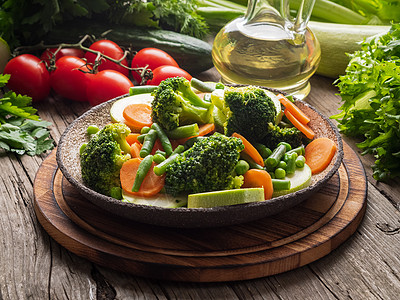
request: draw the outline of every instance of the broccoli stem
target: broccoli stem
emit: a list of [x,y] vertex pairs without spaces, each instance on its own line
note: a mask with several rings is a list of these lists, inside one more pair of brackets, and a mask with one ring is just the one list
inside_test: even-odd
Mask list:
[[167,136],[170,138],[174,139],[178,139],[185,138],[198,135],[199,133],[199,128],[197,123],[195,123],[193,124],[180,126],[172,130],[167,132]]

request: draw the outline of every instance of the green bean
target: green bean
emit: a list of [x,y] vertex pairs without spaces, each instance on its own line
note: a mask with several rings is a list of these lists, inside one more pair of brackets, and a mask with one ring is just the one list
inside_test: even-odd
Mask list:
[[153,148],[156,140],[157,138],[157,132],[153,129],[152,129],[145,135],[144,139],[143,144],[140,151],[140,157],[144,158],[145,157],[149,155]]
[[186,148],[182,145],[178,145],[174,150],[172,154],[170,155],[174,154],[178,154],[182,153],[185,149]]
[[155,130],[157,133],[158,138],[159,138],[163,148],[166,153],[167,156],[171,155],[173,151],[171,143],[168,137],[162,128],[157,123],[153,123],[151,126],[151,128]]
[[250,167],[247,161],[243,160],[239,160],[236,164],[235,167],[235,171],[237,175],[242,175],[246,173],[249,169]]
[[202,81],[196,78],[192,78],[190,81],[191,86],[201,92],[210,93],[214,91],[214,88],[205,82]]
[[153,157],[153,161],[158,164],[159,164],[165,160],[166,158],[165,156],[160,153],[155,153]]
[[122,191],[121,187],[114,187],[112,188],[111,188],[110,192],[110,196],[113,198],[120,200],[122,199]]
[[197,123],[195,123],[193,124],[180,126],[172,130],[167,132],[167,136],[170,138],[174,139],[178,139],[185,138],[198,135],[199,133],[199,128]]
[[137,85],[139,86],[134,86],[129,89],[129,94],[131,95],[135,95],[149,93],[153,92],[157,87],[158,86],[152,85],[147,85],[143,86]]
[[287,174],[293,174],[295,172],[296,168],[296,160],[298,156],[297,153],[294,152],[288,155],[288,157],[286,171]]
[[165,172],[168,166],[175,161],[180,154],[181,153],[184,151],[184,146],[182,145],[178,145],[180,146],[177,146],[172,154],[162,162],[157,165],[153,168],[154,173],[159,176],[163,175]]
[[241,152],[240,155],[241,159],[245,160],[249,165],[250,167],[250,169],[254,169],[265,170],[262,166],[258,164],[247,154],[243,152]]
[[262,158],[266,159],[267,158],[272,154],[272,150],[265,146],[265,145],[258,143],[257,143],[254,145],[255,147],[262,157]]
[[305,157],[303,155],[299,155],[296,159],[295,163],[297,168],[303,168],[305,164]]
[[286,152],[290,151],[291,149],[292,151],[292,148],[290,144],[286,142],[281,142],[276,146],[285,145],[286,149]]
[[305,153],[305,149],[303,145],[298,147],[291,149],[293,150],[288,151],[287,154],[289,154],[295,152],[299,155],[304,155]]
[[91,125],[87,127],[87,133],[90,135],[95,134],[100,130],[98,126],[94,125]]
[[147,133],[145,134],[140,134],[137,138],[138,142],[142,143],[143,144],[145,136],[147,135]]
[[152,165],[153,161],[153,156],[151,155],[147,155],[140,163],[140,164],[137,171],[132,189],[132,192],[138,192],[143,181],[145,177],[149,171]]
[[86,148],[87,147],[87,143],[83,143],[80,148],[79,151],[80,154],[82,154]]
[[276,168],[274,172],[276,180],[277,179],[281,179],[285,178],[286,174],[286,171],[284,169],[280,168]]
[[275,173],[271,171],[272,172],[267,172],[270,174],[271,178],[271,179],[275,179]]
[[273,178],[272,181],[274,191],[285,190],[286,190],[290,189],[291,185],[290,180],[278,179]]
[[149,132],[151,128],[149,126],[146,126],[142,127],[140,132],[141,134],[145,134]]
[[276,147],[272,153],[265,161],[265,162],[267,166],[272,168],[277,166],[279,162],[284,155],[286,151],[286,147],[285,145],[281,145]]
[[156,154],[160,154],[164,156],[165,158],[166,156],[166,152],[159,149],[157,149],[155,153]]

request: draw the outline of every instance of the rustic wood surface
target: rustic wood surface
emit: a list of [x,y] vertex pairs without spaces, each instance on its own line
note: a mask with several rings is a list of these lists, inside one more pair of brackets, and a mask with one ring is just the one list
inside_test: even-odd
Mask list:
[[[377,183],[372,179],[370,166],[374,159],[370,157],[361,157],[368,179],[368,201],[365,217],[353,236],[328,255],[306,266],[280,274],[252,280],[217,283],[189,283],[147,279],[134,276],[97,265],[72,253],[61,246],[51,238],[38,222],[33,205],[33,184],[37,170],[46,156],[32,157],[1,153],[0,158],[1,171],[0,234],[1,251],[0,260],[0,299],[259,299],[398,299],[400,294],[400,185],[398,180],[387,184]],[[41,118],[53,123],[51,130],[52,136],[57,142],[67,125],[90,107],[84,103],[77,103],[56,97],[50,98],[37,105]],[[331,79],[315,76],[311,79],[312,91],[306,100],[326,115],[336,114],[340,103]],[[199,75],[200,79],[218,79],[214,69]],[[346,142],[358,153],[355,140],[346,138]]]
[[337,173],[321,189],[299,205],[269,217],[265,217],[252,222],[209,229],[171,228],[138,223],[134,221],[115,216],[86,200],[63,176],[57,165],[54,150],[44,161],[38,171],[34,184],[34,206],[37,217],[44,229],[61,245],[79,256],[103,266],[148,278],[190,282],[216,282],[253,279],[277,274],[298,268],[327,255],[351,236],[355,231],[363,218],[366,208],[367,184],[363,167],[356,153],[345,143],[343,162]]

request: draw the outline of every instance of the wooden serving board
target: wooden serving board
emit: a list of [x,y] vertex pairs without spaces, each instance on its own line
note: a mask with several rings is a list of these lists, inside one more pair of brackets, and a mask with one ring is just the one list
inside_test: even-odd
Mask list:
[[143,277],[178,281],[211,282],[243,280],[263,277],[291,270],[312,262],[328,254],[353,234],[363,218],[366,208],[367,182],[364,170],[357,155],[348,145],[344,143],[344,160],[338,171],[323,188],[301,204],[287,211],[249,223],[217,228],[195,229],[177,229],[144,224],[116,217],[94,205],[79,194],[63,176],[57,166],[54,150],[39,168],[34,184],[34,205],[38,220],[51,237],[68,250],[97,264]]

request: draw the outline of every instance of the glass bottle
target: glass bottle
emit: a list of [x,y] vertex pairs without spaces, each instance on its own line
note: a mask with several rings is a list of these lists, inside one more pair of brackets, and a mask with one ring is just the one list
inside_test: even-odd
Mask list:
[[212,55],[214,65],[220,74],[224,83],[249,84],[273,88],[281,90],[302,99],[308,95],[310,88],[309,79],[317,69],[320,58],[320,47],[318,41],[312,32],[307,26],[315,0],[303,0],[295,18],[290,15],[289,0],[249,0],[247,11],[244,16],[233,20],[224,26],[216,36],[213,44]]

